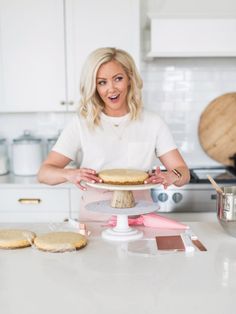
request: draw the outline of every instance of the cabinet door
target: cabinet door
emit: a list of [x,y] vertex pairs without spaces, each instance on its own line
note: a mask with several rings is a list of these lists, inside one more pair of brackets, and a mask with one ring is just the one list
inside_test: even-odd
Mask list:
[[21,187],[23,188],[0,188],[0,221],[3,222],[61,222],[70,215],[70,203],[69,188],[27,188]]
[[[76,102],[79,98],[79,80],[82,66],[86,58],[90,52],[97,48],[110,46],[120,48],[126,50],[132,55],[139,67],[140,44],[139,27],[139,0],[133,0],[120,1],[114,0],[101,0],[97,1],[91,0],[66,0],[67,33],[68,79],[69,99]],[[73,105],[68,107],[73,109]]]
[[59,103],[65,100],[65,70],[64,35],[64,21],[63,0],[26,0],[22,1],[14,0],[0,0],[0,90],[1,94],[0,99],[0,112],[24,112],[47,111],[63,111],[67,108]]

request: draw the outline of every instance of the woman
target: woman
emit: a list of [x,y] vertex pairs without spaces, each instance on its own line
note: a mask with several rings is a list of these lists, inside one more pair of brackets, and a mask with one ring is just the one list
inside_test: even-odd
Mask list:
[[[162,184],[166,189],[170,184],[181,186],[189,182],[189,171],[175,144],[167,126],[156,113],[146,111],[142,107],[141,91],[142,87],[142,81],[132,58],[128,53],[122,50],[113,48],[100,48],[91,53],[88,57],[82,71],[80,87],[81,98],[79,112],[61,134],[56,144],[42,165],[38,174],[38,178],[40,182],[53,185],[64,182],[72,182],[80,189],[85,191],[83,198],[85,203],[100,198],[109,198],[111,194],[95,189],[88,191],[86,182],[100,183],[101,181],[97,175],[99,170],[112,168],[129,168],[150,171],[156,155],[167,170],[163,172],[158,167],[155,172],[151,172],[145,183],[151,183]],[[80,169],[69,169],[64,167],[72,160],[76,160],[78,153],[81,157]],[[84,209],[80,209],[80,219],[85,220],[92,214],[85,213]],[[150,192],[146,191],[141,195],[136,195],[137,198],[150,197]]]

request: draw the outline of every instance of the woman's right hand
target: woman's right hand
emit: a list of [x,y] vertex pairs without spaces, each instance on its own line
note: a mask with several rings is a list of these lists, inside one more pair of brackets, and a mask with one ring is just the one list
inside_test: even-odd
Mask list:
[[76,185],[79,189],[83,190],[87,190],[87,188],[83,185],[81,183],[83,180],[86,184],[86,182],[95,183],[99,183],[103,181],[98,177],[98,176],[95,170],[87,168],[80,168],[78,169],[66,169],[65,179],[70,182]]
[[103,182],[98,176],[94,169],[86,168],[80,168],[76,169],[66,168],[69,163],[71,159],[55,151],[51,151],[46,159],[41,166],[38,174],[38,178],[39,182],[48,184],[53,185],[63,183],[67,181],[75,184],[78,188],[82,190],[87,190],[86,186],[82,185],[81,181],[94,183]]

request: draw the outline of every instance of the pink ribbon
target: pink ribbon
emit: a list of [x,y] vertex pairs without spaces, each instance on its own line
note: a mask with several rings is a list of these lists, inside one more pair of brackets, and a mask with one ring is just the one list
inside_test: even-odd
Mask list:
[[[170,229],[183,229],[181,230],[189,229],[189,226],[186,225],[176,221],[172,219],[166,218],[157,214],[153,213],[149,213],[151,214],[140,215],[139,217],[135,218],[128,218],[128,224],[131,226],[143,225],[147,227],[155,228]],[[116,222],[117,220],[116,216],[113,216],[109,219],[108,224],[110,226],[116,226]]]

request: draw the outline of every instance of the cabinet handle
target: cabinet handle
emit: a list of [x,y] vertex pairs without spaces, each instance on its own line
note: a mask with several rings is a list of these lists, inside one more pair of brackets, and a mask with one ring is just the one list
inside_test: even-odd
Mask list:
[[74,102],[73,101],[65,102],[67,101],[62,101],[61,100],[60,105],[66,106],[65,105],[73,106],[74,104]]
[[22,198],[18,199],[18,202],[22,204],[39,204],[41,201],[41,199],[33,198]]

